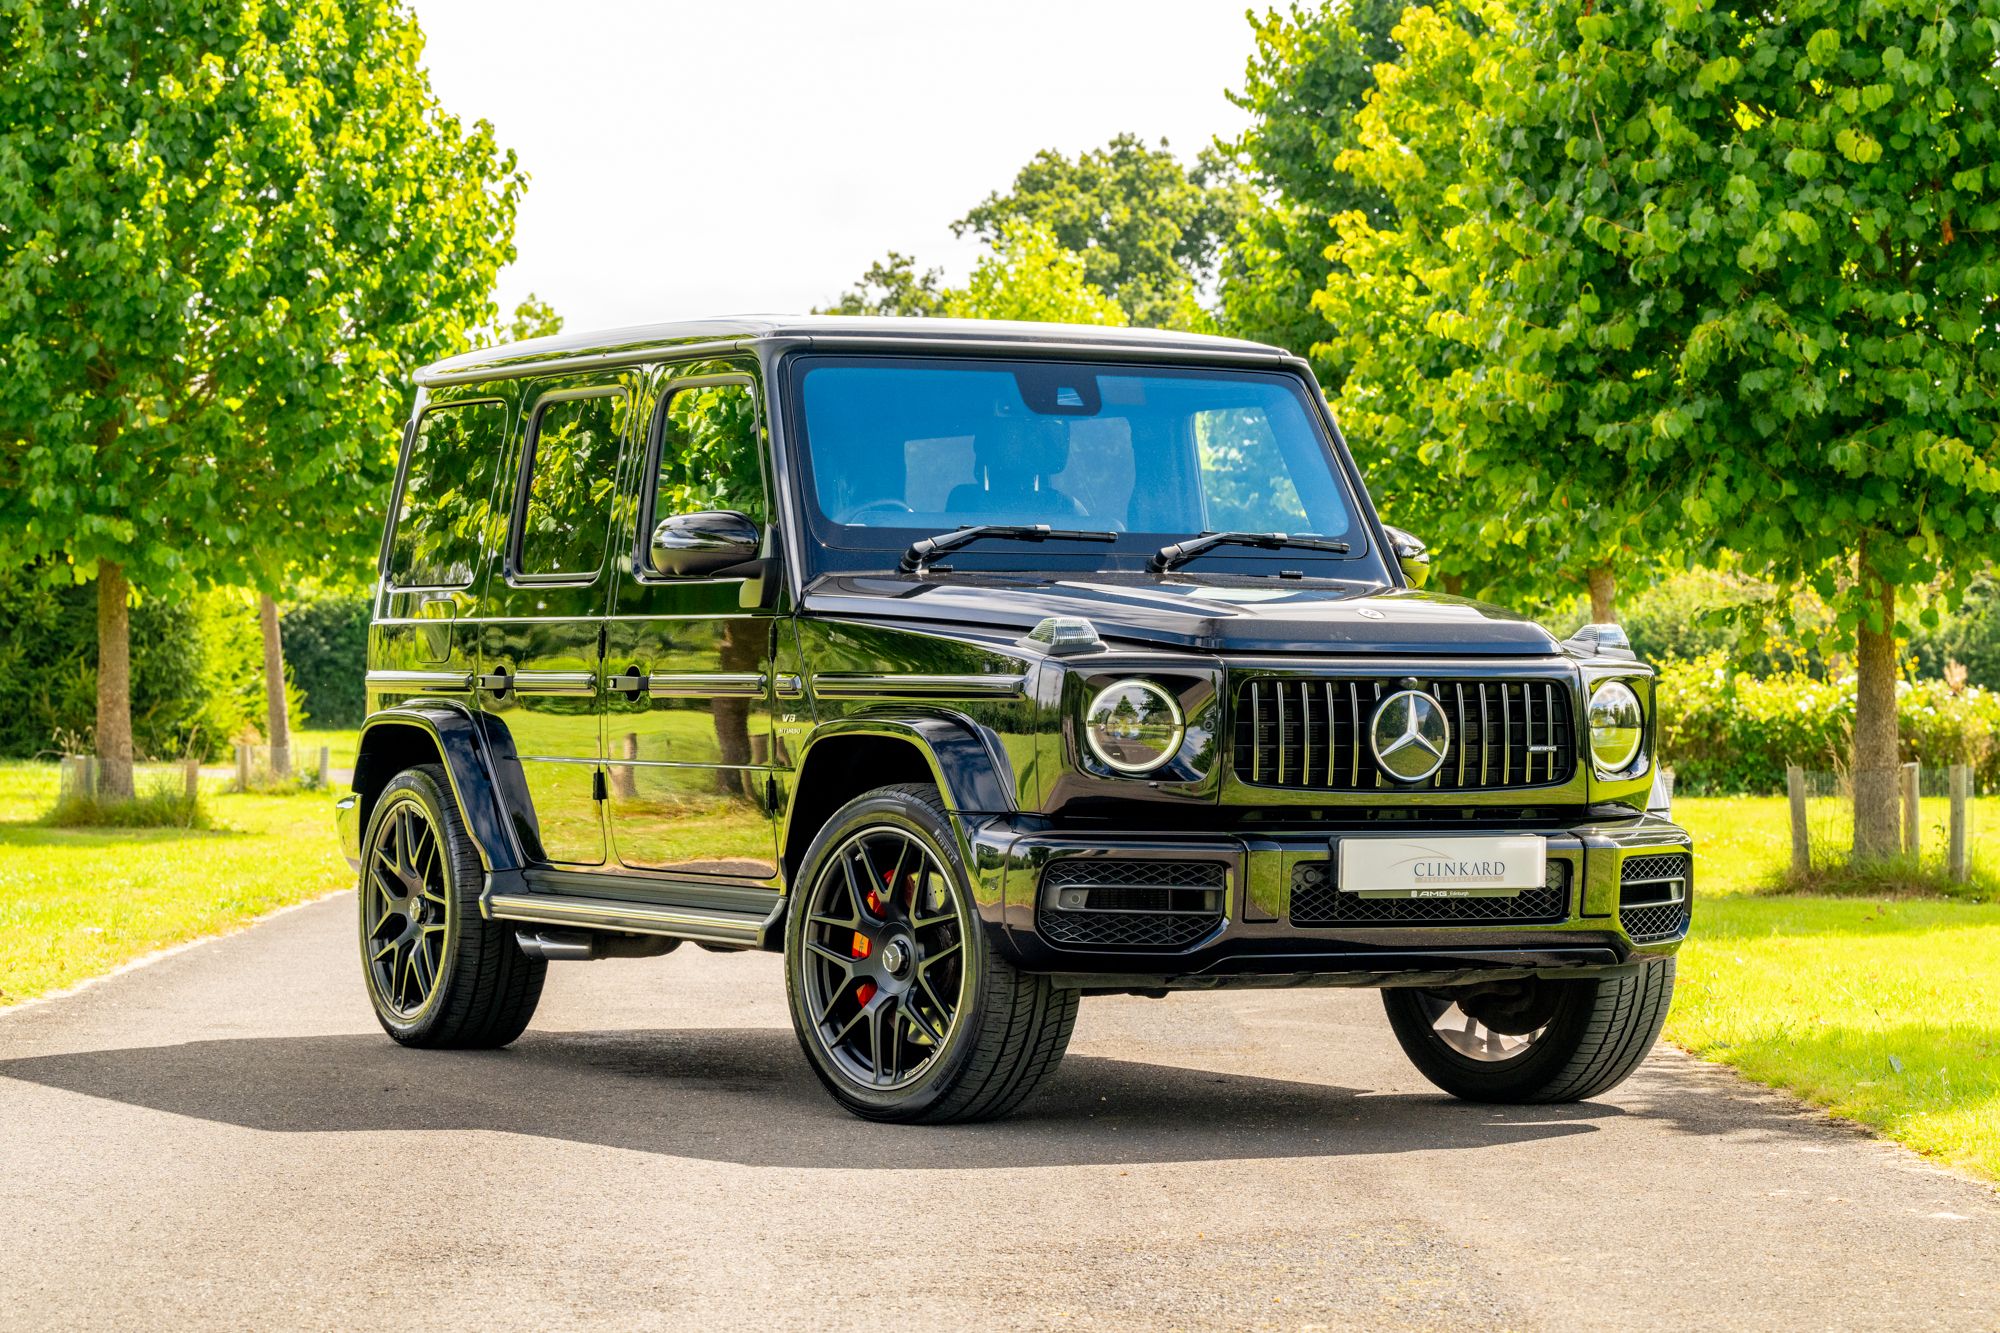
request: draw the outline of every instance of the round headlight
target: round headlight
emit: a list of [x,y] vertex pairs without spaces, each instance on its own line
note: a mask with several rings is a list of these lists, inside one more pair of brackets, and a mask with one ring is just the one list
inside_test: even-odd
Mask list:
[[1099,692],[1090,702],[1085,713],[1085,733],[1090,750],[1102,763],[1124,774],[1147,773],[1167,763],[1179,751],[1185,734],[1184,718],[1170,693],[1150,682],[1134,679],[1115,683]]
[[1637,756],[1643,740],[1644,724],[1640,700],[1629,686],[1619,681],[1607,681],[1597,687],[1591,695],[1588,716],[1591,750],[1597,765],[1606,772],[1618,772],[1630,766]]

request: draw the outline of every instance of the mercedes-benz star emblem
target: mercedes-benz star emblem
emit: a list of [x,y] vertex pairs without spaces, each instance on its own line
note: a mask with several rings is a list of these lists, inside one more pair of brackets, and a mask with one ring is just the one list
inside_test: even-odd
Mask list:
[[1376,710],[1371,725],[1371,747],[1382,771],[1395,781],[1414,783],[1431,777],[1443,763],[1450,740],[1450,728],[1444,710],[1429,694],[1408,688],[1385,698]]

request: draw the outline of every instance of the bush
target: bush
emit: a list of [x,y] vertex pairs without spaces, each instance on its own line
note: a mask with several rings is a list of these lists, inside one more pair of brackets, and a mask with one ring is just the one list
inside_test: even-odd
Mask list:
[[[1676,773],[1677,789],[1688,794],[1782,791],[1788,763],[1812,769],[1845,769],[1854,714],[1854,682],[1851,676],[1827,682],[1797,671],[1761,676],[1732,672],[1721,653],[1708,653],[1692,661],[1663,663],[1658,686],[1661,757]],[[2000,694],[1974,686],[1957,691],[1938,679],[1899,682],[1898,713],[1904,760],[1940,768],[1956,762],[1973,765],[1982,784],[2000,780]]]
[[[241,595],[217,591],[194,598],[146,598],[131,609],[130,630],[134,748],[139,756],[179,757],[194,741],[203,757],[218,757],[260,708],[261,657],[254,614],[246,616],[231,601]],[[30,758],[50,752],[58,735],[87,737],[95,733],[96,585],[49,584],[35,568],[0,571],[0,623],[8,627],[0,642],[0,757]]]
[[280,620],[285,662],[292,681],[303,696],[303,711],[313,727],[332,729],[355,728],[364,720],[366,654],[370,607],[367,596],[328,593],[285,606]]
[[1990,690],[2000,689],[2000,577],[1991,571],[1974,576],[1958,610],[1944,614],[1935,628],[1915,628],[1910,635],[1909,648],[1923,675],[1943,677],[1950,662],[1960,662],[1967,670],[1968,681]]
[[[1730,571],[1695,569],[1671,573],[1658,582],[1619,599],[1618,615],[1640,656],[1647,661],[1690,660],[1719,653],[1744,671],[1761,676],[1797,671],[1823,675],[1824,665],[1816,651],[1790,636],[1778,618],[1779,592],[1771,583]],[[1809,632],[1830,628],[1833,617],[1812,593],[1802,592],[1786,601],[1787,612],[1798,617]]]
[[60,828],[168,828],[204,829],[210,826],[207,810],[197,795],[189,795],[182,779],[171,775],[148,783],[145,790],[129,800],[105,801],[93,793],[69,792],[60,797],[54,809],[41,820],[45,826]]

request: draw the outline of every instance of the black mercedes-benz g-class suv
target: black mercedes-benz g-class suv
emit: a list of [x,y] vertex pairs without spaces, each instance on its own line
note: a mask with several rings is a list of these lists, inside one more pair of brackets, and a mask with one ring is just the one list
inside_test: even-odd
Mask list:
[[1661,1028],[1690,911],[1692,840],[1667,819],[1654,764],[1653,676],[1609,625],[1562,640],[1501,609],[1423,592],[1424,547],[1380,521],[1306,363],[1270,346],[1185,334],[945,320],[743,318],[539,340],[453,358],[421,371],[381,552],[367,673],[370,707],[341,836],[359,871],[359,944],[368,994],[387,1032],[408,1046],[502,1046],[529,1023],[549,961],[654,955],[680,945],[782,951],[796,1033],[817,1076],[855,1114],[883,1120],[957,1121],[1006,1113],[1056,1068],[1083,995],[1299,985],[1382,987],[1392,1030],[1422,1072],[1451,1094],[1492,1101],[1569,1100],[1604,1092],[1634,1069]]

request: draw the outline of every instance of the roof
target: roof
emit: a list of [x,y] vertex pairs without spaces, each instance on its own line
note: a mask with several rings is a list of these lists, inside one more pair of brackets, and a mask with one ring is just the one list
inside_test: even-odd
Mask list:
[[673,322],[533,339],[465,353],[433,363],[416,372],[419,384],[443,384],[567,369],[635,363],[699,349],[727,350],[766,340],[784,339],[835,347],[922,344],[999,349],[1128,351],[1139,354],[1269,361],[1289,358],[1282,349],[1246,340],[1172,331],[1038,322],[822,315],[746,315]]

